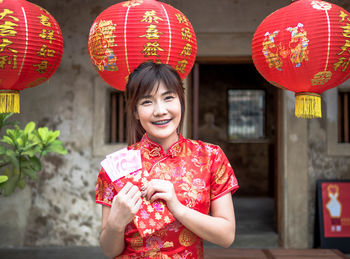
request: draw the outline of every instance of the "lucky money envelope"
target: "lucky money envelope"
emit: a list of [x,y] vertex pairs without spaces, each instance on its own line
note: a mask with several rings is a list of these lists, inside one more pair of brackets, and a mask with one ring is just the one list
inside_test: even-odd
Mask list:
[[[108,175],[117,191],[118,193],[128,181],[140,188],[151,179],[150,176],[146,170],[142,170],[142,166],[140,150],[128,150],[125,148],[108,155],[101,163],[101,165]],[[170,223],[175,220],[173,216],[166,206],[165,202],[161,200],[157,200],[151,203],[142,196],[142,203],[139,210],[134,217],[133,221],[141,236],[145,237],[164,227],[165,225]]]

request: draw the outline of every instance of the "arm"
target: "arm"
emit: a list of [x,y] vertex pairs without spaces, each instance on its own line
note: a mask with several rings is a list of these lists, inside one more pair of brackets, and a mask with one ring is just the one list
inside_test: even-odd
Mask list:
[[101,230],[100,239],[99,239],[102,250],[106,256],[110,258],[114,258],[116,256],[121,254],[124,249],[124,230],[123,228],[119,228],[113,229],[113,227],[108,225],[108,219],[110,214],[111,208],[108,207],[103,205],[102,208],[102,225]]
[[235,218],[232,200],[231,193],[228,193],[219,198],[212,201],[211,204],[211,215],[206,215],[195,210],[187,207],[179,202],[176,196],[172,182],[161,180],[151,180],[143,192],[143,195],[152,202],[158,199],[162,199],[166,201],[168,207],[176,219],[180,221],[184,226],[203,239],[224,247],[229,247],[233,242],[235,238]]
[[123,188],[113,199],[111,208],[104,206],[102,208],[102,221],[101,232],[99,241],[102,249],[107,257],[114,258],[122,253],[125,247],[124,238],[125,228],[132,219],[139,209],[141,204],[141,193],[138,188],[130,183],[127,183]]
[[173,215],[187,228],[193,232],[200,237],[208,241],[227,248],[232,244],[235,238],[235,219],[232,200],[231,193],[227,193],[227,194],[211,202],[211,215],[206,215],[195,210],[189,208],[181,204],[180,208],[175,210],[174,211]]

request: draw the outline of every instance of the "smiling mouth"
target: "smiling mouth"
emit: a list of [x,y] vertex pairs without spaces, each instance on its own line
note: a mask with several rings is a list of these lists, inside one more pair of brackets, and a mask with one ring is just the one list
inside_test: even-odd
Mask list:
[[171,119],[167,120],[163,120],[154,122],[152,122],[152,124],[157,125],[164,125],[171,121]]

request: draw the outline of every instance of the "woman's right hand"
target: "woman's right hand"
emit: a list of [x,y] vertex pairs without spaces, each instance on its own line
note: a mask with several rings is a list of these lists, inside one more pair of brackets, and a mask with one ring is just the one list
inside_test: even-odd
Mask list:
[[113,199],[111,208],[107,223],[112,229],[119,230],[124,230],[126,226],[130,223],[134,216],[138,211],[141,205],[142,200],[141,197],[141,193],[138,187],[128,182],[125,185]]

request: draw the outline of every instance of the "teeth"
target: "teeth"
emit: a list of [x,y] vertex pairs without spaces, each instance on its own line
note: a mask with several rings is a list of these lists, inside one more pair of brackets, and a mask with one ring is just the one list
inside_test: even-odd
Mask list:
[[153,124],[158,125],[163,125],[169,122],[171,120],[163,120],[161,121],[153,122]]

